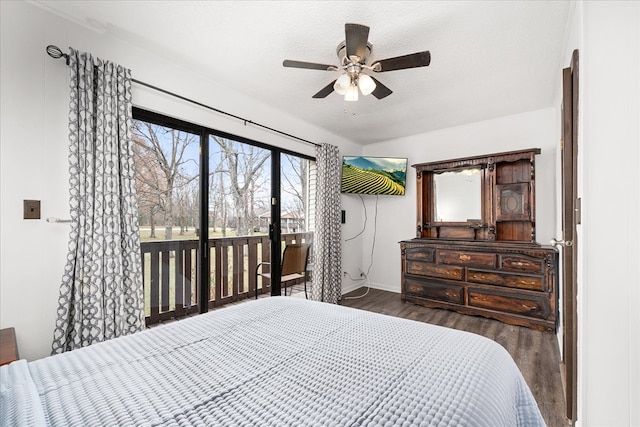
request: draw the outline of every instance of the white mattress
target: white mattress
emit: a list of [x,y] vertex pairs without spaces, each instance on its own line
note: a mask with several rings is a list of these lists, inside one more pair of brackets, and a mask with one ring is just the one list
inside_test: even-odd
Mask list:
[[497,343],[474,334],[345,307],[287,297],[271,297],[236,305],[81,349],[28,363],[20,361],[0,368],[1,425],[108,426],[283,426],[287,425],[310,426],[543,426],[544,422],[528,387],[510,355]]

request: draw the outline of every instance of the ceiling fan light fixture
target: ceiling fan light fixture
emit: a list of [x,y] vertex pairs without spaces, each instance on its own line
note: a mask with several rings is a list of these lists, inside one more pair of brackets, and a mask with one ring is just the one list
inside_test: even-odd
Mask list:
[[362,94],[366,96],[370,94],[375,90],[376,86],[376,84],[374,80],[369,76],[365,74],[361,74],[358,79],[358,87],[359,87]]
[[334,91],[343,96],[348,101],[358,101],[358,91],[365,96],[371,94],[379,100],[391,95],[393,91],[377,80],[369,75],[365,75],[363,71],[374,73],[429,66],[431,59],[430,51],[424,51],[375,61],[372,65],[367,65],[367,60],[372,50],[372,45],[368,42],[369,27],[361,24],[347,23],[345,27],[345,40],[338,44],[336,52],[340,65],[331,65],[293,60],[283,60],[283,66],[297,68],[328,71],[339,71],[343,74],[313,95],[313,99],[325,98]]
[[351,85],[351,78],[349,74],[345,73],[346,74],[342,74],[335,82],[334,85],[334,89],[337,93],[341,95],[345,95],[350,87]]
[[355,84],[351,84],[345,94],[344,99],[346,101],[358,101],[359,94],[358,92],[358,88]]

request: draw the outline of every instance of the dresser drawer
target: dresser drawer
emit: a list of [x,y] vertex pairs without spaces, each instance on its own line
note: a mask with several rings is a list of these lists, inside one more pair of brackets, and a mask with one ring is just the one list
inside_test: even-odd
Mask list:
[[405,277],[403,290],[406,295],[442,301],[457,304],[463,304],[463,298],[464,292],[462,286],[451,285],[442,283],[418,280],[413,278]]
[[508,274],[475,270],[469,269],[467,280],[468,282],[485,284],[503,286],[514,288],[538,291],[544,291],[543,285],[544,281],[542,276],[523,275],[513,274]]
[[488,253],[464,251],[439,250],[437,254],[437,263],[441,264],[445,264],[469,266],[496,268],[496,254],[492,253]]
[[416,275],[443,278],[454,280],[462,280],[463,276],[463,267],[440,265],[422,262],[419,262],[407,260],[406,265],[406,273]]
[[431,248],[407,248],[405,251],[405,256],[407,260],[421,261],[426,262],[434,262],[435,256],[435,249]]
[[544,274],[544,260],[524,256],[512,255],[502,255],[500,258],[500,270],[506,271],[538,274]]
[[468,302],[469,306],[493,310],[506,313],[510,313],[542,319],[546,319],[550,316],[551,312],[549,304],[544,295],[536,296],[503,292],[472,288],[468,288]]
[[478,315],[499,320],[508,323],[551,332],[556,329],[557,305],[556,280],[558,276],[557,263],[557,250],[532,243],[520,244],[497,242],[469,242],[453,240],[419,239],[401,243],[402,266],[401,289],[403,301],[426,306],[458,311],[465,314]]

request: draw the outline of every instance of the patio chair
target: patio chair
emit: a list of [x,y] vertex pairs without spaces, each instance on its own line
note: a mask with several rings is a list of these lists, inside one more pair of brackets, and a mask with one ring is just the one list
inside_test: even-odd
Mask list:
[[[281,284],[284,288],[285,297],[287,294],[287,284],[291,283],[291,288],[300,279],[304,279],[305,298],[308,299],[307,288],[307,273],[310,243],[301,243],[299,244],[292,244],[286,245],[282,257],[281,280]],[[255,298],[258,298],[257,280],[259,276],[271,280],[271,275],[269,272],[265,273],[260,272],[261,266],[272,264],[269,262],[260,262],[256,268],[256,281]]]

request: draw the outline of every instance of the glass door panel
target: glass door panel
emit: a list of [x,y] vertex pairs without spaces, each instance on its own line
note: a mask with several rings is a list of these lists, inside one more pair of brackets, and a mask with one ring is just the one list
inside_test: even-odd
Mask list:
[[[208,178],[209,194],[208,225],[210,288],[210,306],[219,305],[252,294],[256,287],[255,271],[258,264],[270,258],[269,228],[271,203],[271,151],[263,148],[215,135],[209,136]],[[258,280],[258,292],[266,290],[266,284]]]
[[[286,245],[297,243],[312,243],[315,213],[315,162],[311,160],[291,154],[282,153],[280,159],[281,166],[280,171],[280,194],[281,250],[283,251]],[[299,279],[290,283],[286,283],[288,289],[292,289],[294,293],[303,291],[304,279]],[[313,258],[313,245],[311,245],[309,256],[309,265],[307,275],[310,280],[310,270]]]
[[145,314],[148,324],[198,311],[197,288],[197,277],[198,261],[197,257],[200,192],[199,187],[199,135],[140,120],[133,120],[134,158],[135,162],[145,299]]

